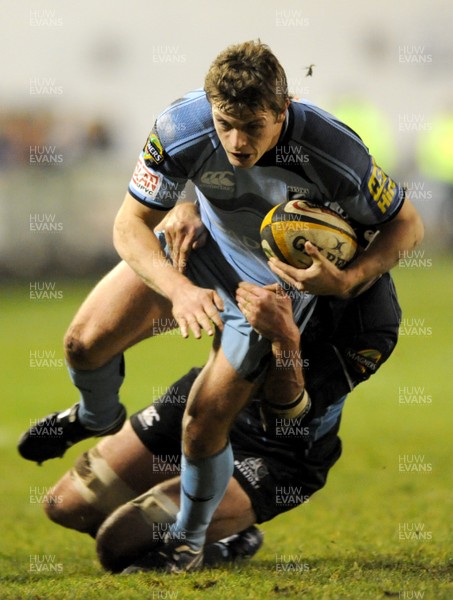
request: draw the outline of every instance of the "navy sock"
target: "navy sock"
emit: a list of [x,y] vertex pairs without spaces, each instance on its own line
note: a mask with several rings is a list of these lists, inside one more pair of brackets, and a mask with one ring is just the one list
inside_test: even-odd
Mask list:
[[67,365],[71,380],[80,392],[80,404],[78,414],[80,422],[89,429],[98,430],[104,429],[114,422],[120,413],[119,390],[124,378],[124,358],[121,354],[116,356],[107,364],[97,369],[89,371],[75,369]]

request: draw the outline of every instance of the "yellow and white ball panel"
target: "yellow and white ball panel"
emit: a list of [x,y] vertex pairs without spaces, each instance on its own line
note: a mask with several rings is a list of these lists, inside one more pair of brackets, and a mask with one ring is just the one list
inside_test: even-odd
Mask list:
[[308,240],[317,247],[323,255],[340,269],[346,266],[355,256],[357,249],[357,240],[353,229],[344,219],[334,212],[324,207],[315,205],[307,201],[295,200],[275,206],[263,220],[261,228],[262,247],[267,257],[274,256],[287,263],[298,268],[308,268],[312,263],[311,257],[306,254],[304,246]]

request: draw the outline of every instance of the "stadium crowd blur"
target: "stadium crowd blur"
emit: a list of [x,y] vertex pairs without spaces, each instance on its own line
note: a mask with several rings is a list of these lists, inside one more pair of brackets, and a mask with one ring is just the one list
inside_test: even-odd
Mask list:
[[[17,206],[16,210],[8,210],[4,202],[0,206],[2,217],[0,221],[0,279],[53,275],[82,276],[98,275],[117,261],[111,238],[111,227],[130,175],[129,161],[119,160],[114,129],[101,119],[85,121],[76,115],[56,116],[48,110],[31,113],[15,111],[0,117],[0,169],[2,194]],[[405,184],[412,199],[424,218],[427,226],[426,243],[442,250],[453,250],[453,236],[448,225],[453,218],[453,111],[436,115],[428,130],[419,133],[411,155],[399,160],[395,151],[395,134],[389,121],[370,103],[355,98],[342,100],[328,109],[358,132],[387,171]],[[28,252],[23,253],[24,241]]]
[[0,118],[0,175],[1,179],[0,228],[0,279],[20,279],[49,274],[85,276],[96,275],[115,263],[116,257],[111,241],[113,216],[122,197],[120,191],[127,181],[127,165],[121,175],[117,173],[114,136],[109,125],[102,120],[84,120],[76,115],[57,116],[48,109],[34,112],[17,111],[5,112]]
[[[0,116],[0,170],[21,168],[31,164],[32,148],[40,148],[49,158],[53,155],[50,149],[53,145],[65,158],[66,166],[71,167],[81,159],[87,159],[91,153],[107,151],[112,147],[111,135],[107,126],[102,121],[94,121],[86,123],[80,123],[75,120],[58,121],[50,111],[32,114],[25,112],[15,112]],[[42,161],[42,166],[47,161]]]
[[[361,17],[352,20],[342,4],[322,2],[303,6],[290,0],[283,4],[265,0],[260,5],[260,22],[253,24],[256,7],[241,3],[241,19],[221,11],[226,25],[220,29],[211,26],[217,10],[194,12],[183,1],[153,6],[153,16],[161,26],[149,40],[149,20],[137,17],[149,8],[145,0],[137,0],[135,11],[130,11],[118,0],[110,0],[108,12],[103,2],[73,5],[56,4],[51,10],[38,9],[30,2],[30,12],[20,12],[13,24],[6,18],[0,25],[5,48],[14,47],[14,61],[5,61],[0,118],[0,281],[38,277],[97,277],[118,260],[112,244],[112,223],[123,199],[137,157],[158,113],[178,96],[201,84],[211,56],[231,42],[258,36],[276,52],[286,69],[290,93],[307,99],[338,116],[361,136],[382,168],[407,187],[409,195],[425,221],[426,233],[422,251],[453,251],[453,236],[450,224],[453,218],[453,90],[451,86],[451,21],[444,15],[451,4],[445,0],[432,0],[430,12],[421,3],[399,4],[384,0],[380,5],[381,14],[391,14],[382,27],[377,27],[375,7],[354,1],[347,8]],[[191,21],[205,34],[194,39]],[[309,77],[305,66],[314,63]],[[124,15],[117,20],[114,7]],[[143,39],[147,40],[145,65]]]

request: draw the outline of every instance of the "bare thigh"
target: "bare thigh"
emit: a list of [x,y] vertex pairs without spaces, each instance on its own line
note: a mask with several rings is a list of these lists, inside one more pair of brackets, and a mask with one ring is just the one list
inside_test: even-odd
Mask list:
[[72,367],[86,370],[95,369],[105,364],[115,356],[144,339],[177,326],[171,311],[171,304],[167,299],[150,289],[123,260],[98,283],[85,300],[76,314],[66,334],[64,343],[66,358]]

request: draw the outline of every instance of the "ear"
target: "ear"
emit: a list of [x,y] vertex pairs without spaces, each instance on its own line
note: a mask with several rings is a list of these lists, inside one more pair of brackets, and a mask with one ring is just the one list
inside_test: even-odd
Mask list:
[[286,112],[290,104],[290,100],[288,99],[287,98],[284,109],[279,115],[277,119],[277,123],[283,123],[286,117]]

